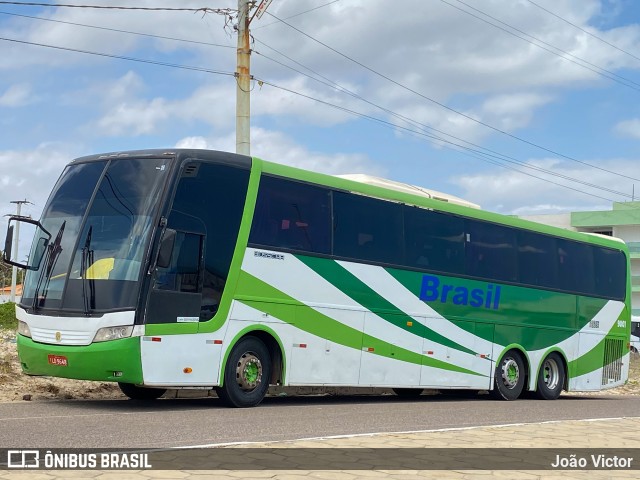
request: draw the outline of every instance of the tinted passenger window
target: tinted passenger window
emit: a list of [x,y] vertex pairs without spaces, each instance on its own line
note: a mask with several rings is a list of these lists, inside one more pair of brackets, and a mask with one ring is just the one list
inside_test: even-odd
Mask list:
[[273,177],[262,177],[249,242],[253,244],[277,247],[308,252],[330,254],[330,197],[329,190],[315,186]]
[[558,283],[557,274],[558,269],[556,240],[552,237],[531,232],[521,230],[517,232],[518,248],[518,266],[519,282],[526,285],[537,286],[545,288],[557,288]]
[[601,296],[623,300],[626,295],[626,256],[620,251],[605,248],[593,247],[595,275],[595,294]]
[[590,245],[571,241],[563,239],[557,239],[558,265],[558,279],[559,283],[558,287],[562,290],[584,294],[591,294],[595,291],[592,247]]
[[393,264],[403,263],[403,235],[402,206],[396,203],[340,192],[334,192],[334,255],[344,257]]
[[515,246],[515,230],[489,223],[469,220],[468,224],[469,242],[466,249],[467,275],[490,280],[505,281],[515,281],[517,277],[517,254]]
[[415,207],[406,206],[404,210],[405,218],[405,237],[406,265],[410,267],[455,274],[463,274],[465,266],[465,244],[464,219],[452,215],[440,213]]

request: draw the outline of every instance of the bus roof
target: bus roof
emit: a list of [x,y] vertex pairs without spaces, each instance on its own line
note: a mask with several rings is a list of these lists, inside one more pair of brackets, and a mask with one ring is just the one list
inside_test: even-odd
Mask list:
[[389,189],[411,194],[418,195],[433,199],[477,209],[481,208],[479,205],[449,194],[440,192],[422,187],[378,177],[365,174],[346,174],[342,175],[336,175],[336,177],[342,178]]

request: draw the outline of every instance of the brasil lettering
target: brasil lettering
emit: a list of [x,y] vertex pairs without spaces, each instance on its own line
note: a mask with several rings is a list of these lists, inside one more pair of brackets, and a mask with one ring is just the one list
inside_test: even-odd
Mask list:
[[425,302],[429,302],[438,301],[442,303],[448,303],[449,301],[455,305],[466,305],[477,308],[498,309],[500,303],[501,287],[493,284],[488,284],[485,289],[470,289],[463,286],[457,286],[453,284],[442,283],[438,277],[431,275],[423,275],[422,284],[420,292],[420,299]]

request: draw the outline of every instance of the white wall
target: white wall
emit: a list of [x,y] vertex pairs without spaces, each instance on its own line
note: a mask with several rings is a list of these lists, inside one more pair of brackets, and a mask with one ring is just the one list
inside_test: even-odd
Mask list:
[[544,215],[537,215],[519,216],[519,218],[540,223],[547,225],[558,227],[571,230],[577,230],[571,226],[571,214],[546,214]]
[[627,242],[640,242],[640,225],[627,225],[625,226],[617,226],[613,228],[613,235]]

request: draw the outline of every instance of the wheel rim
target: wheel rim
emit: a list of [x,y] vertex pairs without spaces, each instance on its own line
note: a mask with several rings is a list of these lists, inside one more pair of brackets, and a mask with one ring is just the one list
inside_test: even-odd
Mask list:
[[518,383],[519,377],[519,367],[516,361],[512,358],[508,358],[502,362],[501,373],[502,380],[504,385],[509,389],[515,388]]
[[236,378],[238,386],[244,391],[250,391],[255,389],[261,382],[263,370],[262,364],[259,358],[252,352],[246,352],[241,357],[238,362],[236,369]]
[[559,371],[559,365],[555,360],[547,358],[544,362],[542,369],[543,379],[545,384],[548,389],[553,390],[557,388],[560,376]]

